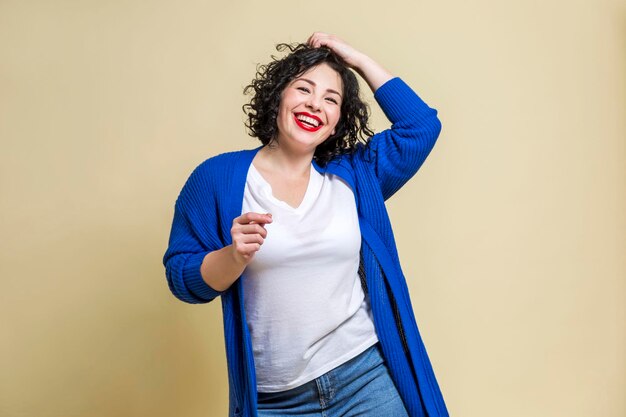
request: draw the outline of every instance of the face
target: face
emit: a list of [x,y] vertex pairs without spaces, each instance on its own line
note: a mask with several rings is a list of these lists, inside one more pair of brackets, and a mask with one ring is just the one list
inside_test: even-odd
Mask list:
[[327,64],[323,63],[310,69],[290,82],[285,88],[282,94],[277,116],[278,136],[279,146],[287,146],[312,153],[318,145],[322,143],[335,132],[335,128],[340,118],[340,113],[343,90],[341,76]]

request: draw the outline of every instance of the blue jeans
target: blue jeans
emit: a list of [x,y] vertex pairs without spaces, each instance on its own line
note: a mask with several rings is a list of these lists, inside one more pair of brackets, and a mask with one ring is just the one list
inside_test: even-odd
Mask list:
[[258,416],[307,417],[350,417],[354,416],[389,417],[408,417],[407,412],[388,371],[380,350],[380,344],[376,343],[361,354],[321,376],[298,387],[285,391],[273,393],[258,393]]

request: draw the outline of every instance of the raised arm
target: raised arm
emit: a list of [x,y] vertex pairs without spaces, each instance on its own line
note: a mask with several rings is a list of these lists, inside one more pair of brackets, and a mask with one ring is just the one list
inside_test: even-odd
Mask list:
[[430,153],[436,142],[441,130],[441,126],[437,110],[431,108],[401,79],[396,77],[388,81],[377,90],[374,96],[387,118],[392,124],[390,128],[374,135],[363,149],[355,155],[363,158],[371,168],[378,180],[385,201],[389,198],[403,186],[408,180],[414,176]]
[[435,109],[431,108],[401,79],[393,76],[372,58],[357,50],[335,36],[317,31],[306,41],[313,47],[325,46],[333,50],[355,71],[365,80],[373,92],[375,98],[388,119],[392,124],[390,128],[373,136],[365,147],[360,149],[356,156],[365,160],[378,179],[383,196],[385,200],[392,196],[399,189],[417,172],[432,149],[441,131],[441,124]]

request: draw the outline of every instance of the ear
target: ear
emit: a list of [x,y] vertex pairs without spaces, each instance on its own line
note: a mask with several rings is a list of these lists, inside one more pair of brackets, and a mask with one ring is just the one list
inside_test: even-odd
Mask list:
[[335,135],[336,132],[334,128],[331,133],[331,136]]

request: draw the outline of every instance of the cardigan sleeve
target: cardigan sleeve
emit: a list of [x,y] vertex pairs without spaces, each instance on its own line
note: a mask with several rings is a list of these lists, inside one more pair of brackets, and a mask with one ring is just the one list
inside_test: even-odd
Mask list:
[[207,232],[196,226],[208,223],[201,220],[207,217],[209,203],[207,181],[203,180],[202,165],[192,173],[182,190],[176,202],[168,247],[163,258],[163,262],[170,291],[180,300],[191,304],[208,303],[222,293],[209,286],[202,277],[200,270],[201,265],[206,254],[215,249],[204,243],[207,239],[200,236]]
[[433,148],[441,130],[441,123],[437,115],[437,110],[429,107],[404,81],[397,77],[388,81],[377,89],[374,96],[386,116],[392,124],[390,128],[372,136],[365,147],[365,160],[372,168],[378,180],[385,200],[389,198],[403,186],[419,169]]

